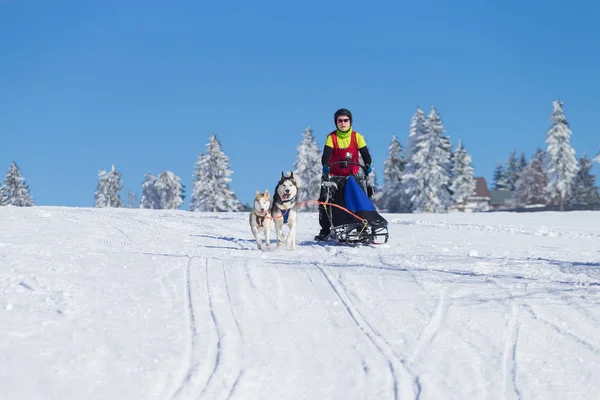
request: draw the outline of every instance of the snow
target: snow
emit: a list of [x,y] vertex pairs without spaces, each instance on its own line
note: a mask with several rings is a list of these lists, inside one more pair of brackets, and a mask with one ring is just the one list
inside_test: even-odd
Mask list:
[[389,220],[390,240],[385,246],[361,247],[317,244],[311,240],[318,230],[317,213],[300,213],[297,251],[274,248],[264,252],[257,249],[245,213],[210,213],[163,210],[47,207],[0,207],[0,398],[6,399],[370,399],[570,399],[595,398],[600,390],[600,215],[592,212],[405,214],[382,214]]

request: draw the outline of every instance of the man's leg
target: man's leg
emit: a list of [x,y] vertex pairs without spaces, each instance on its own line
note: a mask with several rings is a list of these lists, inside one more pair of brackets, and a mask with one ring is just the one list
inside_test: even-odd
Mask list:
[[[321,203],[318,207],[319,213],[319,223],[321,228],[319,234],[315,236],[315,240],[319,241],[320,240],[326,240],[330,232],[330,221],[329,217],[325,208]],[[322,179],[321,192],[320,190],[319,202],[324,202],[328,200],[328,188],[323,185],[323,181]]]

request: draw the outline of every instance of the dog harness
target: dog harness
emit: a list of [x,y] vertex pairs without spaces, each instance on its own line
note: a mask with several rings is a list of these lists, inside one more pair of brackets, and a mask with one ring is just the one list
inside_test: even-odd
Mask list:
[[[288,221],[289,212],[288,212],[292,207],[285,209],[277,205],[277,208],[282,212],[283,220],[283,221],[285,225]],[[294,197],[288,200],[282,200],[282,205],[283,207],[283,203],[288,203],[294,201],[295,201],[295,195]]]
[[256,218],[256,222],[259,227],[263,227],[264,221],[267,215],[261,216],[255,213]]

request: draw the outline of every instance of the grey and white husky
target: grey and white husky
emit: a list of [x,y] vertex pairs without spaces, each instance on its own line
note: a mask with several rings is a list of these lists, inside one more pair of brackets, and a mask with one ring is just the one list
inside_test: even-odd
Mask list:
[[[297,197],[299,186],[298,180],[294,176],[292,171],[285,174],[282,172],[281,177],[274,191],[273,203],[271,211],[271,216],[274,220],[277,239],[277,246],[281,246],[284,237],[286,241],[286,248],[289,250],[295,250],[296,246],[297,218],[296,205],[297,207]],[[282,231],[285,224],[289,229],[288,235],[284,236]]]

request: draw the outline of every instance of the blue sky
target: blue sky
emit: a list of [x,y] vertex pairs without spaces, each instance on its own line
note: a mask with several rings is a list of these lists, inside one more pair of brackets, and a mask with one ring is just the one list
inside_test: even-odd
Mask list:
[[505,161],[513,148],[530,157],[538,147],[544,148],[553,99],[561,99],[573,133],[571,142],[578,155],[594,156],[599,149],[600,69],[600,4],[557,1],[416,1],[275,2],[111,1],[100,2],[0,0],[0,174],[4,175],[13,160],[17,162],[38,205],[93,206],[98,171],[115,165],[124,180],[123,200],[131,189],[139,194],[145,173],[169,170],[180,176],[187,188],[186,209],[192,184],[194,163],[213,132],[217,135],[234,171],[231,186],[243,203],[251,201],[256,189],[272,189],[282,171],[292,169],[305,126],[312,126],[320,148],[333,127],[334,110],[348,107],[354,114],[354,128],[365,136],[381,181],[384,162],[393,133],[405,147],[410,120],[418,105],[426,111],[435,105],[454,147],[460,138],[473,159],[476,175],[491,181],[496,161]]

